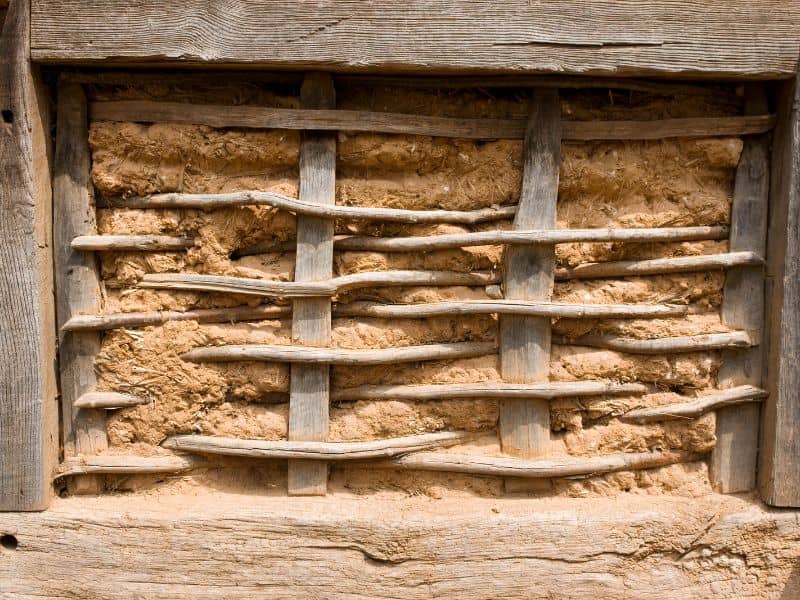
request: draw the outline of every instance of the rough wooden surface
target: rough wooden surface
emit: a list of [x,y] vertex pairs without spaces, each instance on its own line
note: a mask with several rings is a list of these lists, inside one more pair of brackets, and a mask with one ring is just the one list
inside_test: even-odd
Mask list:
[[784,85],[779,94],[779,124],[773,145],[769,214],[767,279],[768,299],[769,348],[767,362],[766,384],[770,395],[764,406],[759,465],[759,487],[764,501],[775,506],[800,506],[800,384],[800,259],[800,85],[793,83]]
[[795,68],[800,38],[796,25],[800,16],[800,8],[793,2],[766,0],[757,4],[743,0],[711,0],[700,3],[681,0],[626,2],[622,0],[590,0],[577,4],[568,0],[539,3],[516,0],[500,3],[458,3],[451,0],[417,0],[389,5],[378,1],[342,0],[333,4],[320,0],[303,2],[243,0],[232,5],[204,0],[188,0],[179,4],[154,4],[140,0],[105,0],[101,12],[92,0],[34,0],[32,52],[37,61],[58,62],[233,64],[285,68],[321,68],[352,71],[454,72],[530,73],[647,75],[752,77],[789,76]]
[[[322,363],[314,364],[299,363],[291,365],[288,437],[292,441],[325,441],[328,435],[330,386],[329,365]],[[308,131],[303,134],[300,150],[300,200],[314,204],[335,205],[336,134]],[[332,278],[334,225],[333,221],[307,215],[299,215],[297,219],[297,245],[294,281],[298,282],[326,280]],[[326,297],[295,299],[292,314],[292,339],[294,343],[315,346],[327,346],[331,340],[331,299]],[[326,492],[328,469],[325,462],[289,461],[288,489],[289,495],[320,495]],[[301,107],[308,109],[331,109],[335,107],[335,91],[331,75],[310,72],[305,78],[301,88]]]
[[419,498],[402,501],[367,497],[294,498],[254,496],[244,503],[239,495],[218,494],[154,499],[150,496],[56,499],[52,509],[42,514],[0,515],[0,533],[16,536],[17,550],[0,549],[0,579],[5,597],[23,600],[61,598],[187,598],[229,600],[265,597],[378,598],[533,598],[657,600],[665,598],[690,598],[694,600],[793,599],[800,595],[796,565],[800,557],[800,522],[796,511],[769,511],[747,499],[719,496],[694,499],[641,497],[561,501],[479,499],[444,501]]
[[[216,105],[137,100],[93,101],[90,116],[93,121],[161,122],[206,125],[213,127],[231,127],[370,132],[376,132],[472,139],[523,139],[527,122],[523,119],[487,119],[442,117],[413,114],[344,110],[316,110],[273,108],[239,105]],[[774,126],[774,116],[766,114],[755,116],[671,118],[662,120],[612,121],[563,121],[562,137],[566,140],[649,140],[680,137],[701,137],[739,135],[769,131]]]
[[[728,327],[746,331],[755,344],[750,348],[723,351],[722,362],[717,378],[719,388],[728,388],[747,384],[762,386],[763,347],[760,343],[764,324],[764,267],[740,265],[727,270],[721,312],[722,323]],[[769,190],[769,158],[770,140],[766,135],[746,137],[735,177],[734,196],[731,211],[730,251],[750,251],[762,256],[766,254]],[[710,460],[710,477],[716,490],[723,493],[738,493],[755,488],[759,430],[760,404],[750,403],[723,408],[717,412],[716,421],[717,444]],[[745,112],[752,114],[768,109],[767,93],[763,87],[751,85],[745,88]]]
[[[561,134],[560,102],[557,90],[536,89],[533,96],[524,145],[523,181],[518,209],[513,224],[515,230],[555,228],[560,160]],[[549,317],[502,315],[499,322],[500,342],[500,362],[502,378],[506,383],[533,383],[546,380],[549,374],[551,323]],[[498,428],[503,452],[512,456],[532,458],[544,455],[550,446],[550,411],[548,402],[540,400],[505,399],[500,403]],[[503,290],[505,299],[548,301],[552,291],[555,262],[555,251],[552,245],[528,247],[512,245],[505,249]]]
[[130,394],[114,392],[87,392],[78,398],[75,402],[75,408],[80,409],[114,409],[140,405],[148,402],[147,398],[138,397]]
[[697,418],[710,411],[729,406],[760,402],[768,395],[763,389],[748,385],[743,385],[702,396],[686,402],[631,410],[622,415],[622,419],[639,423],[654,422]]
[[71,241],[70,245],[74,250],[83,251],[175,251],[184,250],[194,245],[194,239],[181,237],[160,235],[81,235],[76,237]]
[[[86,100],[83,90],[77,83],[61,82],[58,87],[58,101],[54,176],[53,258],[56,288],[56,311],[59,328],[76,314],[98,312],[102,306],[100,280],[94,256],[72,249],[71,243],[75,236],[96,234],[95,214],[91,191]],[[101,336],[95,332],[71,332],[61,331],[59,337],[59,367],[61,387],[61,412],[63,456],[98,453],[108,447],[104,410],[76,406],[77,400],[88,392],[93,392],[97,383],[93,362],[101,347]],[[96,493],[102,488],[102,482],[96,478],[85,478],[70,481],[72,492]]]
[[411,452],[455,445],[465,441],[471,436],[465,432],[438,432],[370,441],[340,442],[277,440],[276,441],[241,439],[202,435],[179,435],[168,438],[162,443],[163,447],[183,452],[275,459],[294,459],[353,460],[383,458],[396,456]]
[[177,456],[145,456],[109,455],[107,456],[85,456],[66,458],[58,468],[57,477],[73,477],[77,475],[150,474],[169,473],[178,473],[203,465],[204,461],[200,458]]
[[627,338],[609,335],[594,335],[590,334],[573,338],[560,336],[553,341],[563,345],[570,345],[594,347],[635,354],[658,355],[672,353],[679,353],[698,352],[730,348],[748,349],[754,344],[748,332],[744,331],[733,331],[729,332],[648,339]]
[[0,331],[0,504],[0,510],[35,510],[45,508],[49,502],[52,488],[50,478],[58,452],[58,412],[56,404],[55,341],[51,255],[51,195],[48,139],[49,125],[48,104],[42,93],[42,83],[38,72],[29,64],[29,0],[15,0],[9,8],[0,33],[0,305],[3,321]]

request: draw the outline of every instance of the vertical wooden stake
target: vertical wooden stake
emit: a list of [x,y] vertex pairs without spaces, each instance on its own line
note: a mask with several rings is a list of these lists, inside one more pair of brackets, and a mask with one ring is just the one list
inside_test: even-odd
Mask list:
[[[91,235],[96,233],[95,210],[91,190],[87,108],[85,95],[80,85],[62,81],[58,88],[54,191],[54,264],[56,280],[56,304],[59,329],[69,319],[80,314],[98,314],[102,308],[99,276],[95,256],[91,253],[75,251],[70,247],[71,240],[78,235]],[[65,456],[96,453],[107,447],[105,412],[101,409],[74,409],[74,401],[83,394],[94,390],[97,382],[93,363],[101,345],[101,335],[96,332],[66,332],[59,335],[59,361],[61,386],[62,427]],[[96,493],[102,486],[102,478],[90,476],[71,480],[72,491],[76,493]]]
[[[764,135],[747,137],[737,169],[731,215],[730,251],[752,251],[764,257],[766,242],[769,184],[769,138]],[[716,437],[717,442],[710,461],[710,474],[713,486],[718,492],[731,493],[748,491],[755,487],[758,446],[760,406],[757,402],[720,409],[717,413]],[[730,328],[747,330],[753,340],[760,344],[764,325],[764,276],[762,267],[738,266],[727,271],[722,304],[722,322]],[[751,349],[723,351],[723,360],[718,376],[718,387],[726,388],[747,384],[761,386],[763,351],[760,345]],[[746,114],[767,114],[769,110],[765,90],[760,86],[746,87]]]
[[[532,111],[528,121],[525,139],[523,181],[519,206],[513,225],[514,229],[551,228],[555,227],[559,176],[561,133],[560,105],[558,91],[551,89],[538,89],[534,91]],[[500,319],[500,360],[504,382],[527,383],[547,380],[549,371],[551,326],[549,318],[503,315]],[[532,400],[503,400],[500,405],[499,428],[502,448],[505,453],[524,458],[540,457],[548,452],[550,440],[550,417],[549,402]],[[504,264],[505,275],[504,286],[505,297],[510,299],[547,300],[551,296],[554,277],[554,249],[552,245],[536,246],[509,246],[506,250]]]
[[5,21],[0,20],[0,194],[0,309],[3,319],[0,329],[0,495],[0,510],[40,510],[46,508],[52,496],[52,476],[57,458],[58,440],[55,357],[55,327],[52,300],[50,151],[48,106],[39,72],[30,62],[30,1],[14,0],[8,8]]
[[[292,364],[290,384],[289,440],[325,441],[328,435],[330,385],[328,365]],[[322,204],[335,204],[336,133],[308,131],[303,134],[300,153],[300,200]],[[334,221],[305,216],[297,216],[297,245],[295,281],[323,280],[332,277]],[[293,302],[292,338],[295,343],[317,346],[329,346],[331,338],[331,300],[327,297],[298,299]],[[322,495],[326,493],[328,468],[327,463],[320,461],[290,460],[288,464],[288,492],[292,495]],[[326,109],[335,107],[335,92],[332,78],[329,74],[313,73],[306,76],[301,89],[301,106],[305,108]]]
[[761,497],[768,505],[800,508],[800,73],[795,80],[781,83],[778,87],[777,118],[773,147],[770,194],[768,249],[767,253],[768,345],[767,371],[765,381],[769,396],[763,405],[762,446],[760,450],[758,482]]

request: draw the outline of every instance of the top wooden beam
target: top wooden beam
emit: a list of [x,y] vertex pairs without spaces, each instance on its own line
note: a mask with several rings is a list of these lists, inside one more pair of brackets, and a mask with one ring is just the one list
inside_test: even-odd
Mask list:
[[135,0],[32,0],[32,59],[49,63],[96,64],[211,64],[360,72],[524,74],[540,73],[749,79],[790,77],[796,69],[800,37],[800,2],[780,0],[710,0],[702,3],[689,0],[600,0],[535,2],[511,0],[502,3],[419,0],[388,4],[371,0],[310,0],[300,3],[293,0],[241,0],[233,6],[222,0],[185,0],[179,3]]

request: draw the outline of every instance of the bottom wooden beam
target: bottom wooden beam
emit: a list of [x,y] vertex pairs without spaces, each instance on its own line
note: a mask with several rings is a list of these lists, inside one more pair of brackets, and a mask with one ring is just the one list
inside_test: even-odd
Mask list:
[[0,596],[11,598],[180,598],[232,600],[268,597],[429,598],[691,598],[697,600],[728,598],[798,598],[800,590],[796,566],[800,560],[800,511],[769,511],[747,499],[713,495],[696,498],[619,496],[615,498],[537,500],[482,498],[385,498],[363,497],[295,498],[217,494],[155,497],[151,495],[56,499],[51,509],[42,513],[0,514]]

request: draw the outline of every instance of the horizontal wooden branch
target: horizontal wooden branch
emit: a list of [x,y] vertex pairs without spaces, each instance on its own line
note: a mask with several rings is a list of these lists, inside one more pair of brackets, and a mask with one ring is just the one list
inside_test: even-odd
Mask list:
[[66,459],[59,467],[56,473],[56,478],[75,475],[92,474],[143,474],[180,473],[203,465],[204,461],[199,458],[175,456],[154,456],[150,457],[111,455],[107,456],[85,456]]
[[[143,122],[162,122],[207,125],[213,127],[230,127],[372,132],[474,139],[522,139],[525,133],[526,119],[487,119],[440,117],[412,114],[329,109],[310,110],[238,105],[218,105],[138,100],[92,102],[90,106],[91,120]],[[775,119],[773,115],[680,118],[642,121],[564,121],[562,125],[562,140],[647,140],[678,137],[706,137],[763,133],[773,128]]]
[[758,402],[767,397],[768,393],[764,390],[750,385],[743,385],[696,398],[688,402],[631,410],[621,416],[622,420],[640,423],[697,418],[709,412],[723,407],[750,402]]
[[335,243],[337,250],[348,250],[390,252],[419,252],[466,247],[505,244],[526,245],[589,242],[668,242],[725,239],[728,235],[728,228],[720,225],[710,227],[692,227],[617,229],[518,230],[473,232],[427,236],[384,238],[365,236],[353,236],[336,239]]
[[561,336],[553,338],[553,342],[564,345],[584,346],[608,349],[624,353],[653,355],[675,353],[699,352],[727,348],[747,348],[753,345],[750,335],[744,331],[669,337],[654,339],[638,339],[604,335],[587,335],[572,339]]
[[677,305],[633,304],[573,304],[542,301],[508,300],[468,300],[431,303],[407,304],[387,304],[371,302],[356,302],[338,305],[335,310],[336,316],[347,316],[389,318],[424,318],[442,316],[485,314],[502,314],[529,315],[556,318],[637,318],[681,316],[686,314],[688,307]]
[[129,394],[113,392],[89,392],[80,396],[74,403],[74,408],[115,409],[140,405],[148,403],[146,399]]
[[556,269],[555,277],[559,280],[636,276],[726,269],[742,265],[758,266],[764,264],[763,258],[752,252],[732,252],[716,254],[626,261],[613,261],[585,264],[573,267]]
[[63,331],[78,331],[93,330],[98,331],[129,327],[143,327],[162,324],[169,321],[183,321],[192,320],[201,323],[219,323],[257,320],[286,317],[292,314],[291,306],[266,305],[252,307],[246,306],[227,308],[198,309],[183,311],[163,311],[118,313],[99,315],[79,315],[71,318],[63,327]]
[[351,349],[280,345],[239,345],[213,346],[197,348],[181,355],[182,359],[193,362],[273,361],[278,362],[347,365],[372,365],[422,361],[445,360],[474,357],[495,353],[497,349],[495,342],[458,342],[378,349]]
[[264,296],[295,297],[324,296],[332,296],[345,290],[368,287],[413,286],[480,286],[500,282],[499,276],[492,273],[462,273],[446,271],[385,271],[383,272],[364,272],[334,278],[329,280],[308,282],[287,282],[198,274],[145,274],[139,286],[145,288],[188,290],[219,292]]
[[528,460],[506,457],[497,457],[428,452],[422,452],[389,460],[372,463],[373,466],[412,470],[424,470],[462,473],[487,476],[531,478],[564,478],[593,476],[616,471],[648,469],[671,464],[692,462],[704,459],[703,455],[681,451],[626,453],[581,458],[573,457]]
[[550,400],[558,398],[565,398],[600,395],[632,394],[644,394],[647,390],[646,385],[635,383],[619,383],[599,381],[575,381],[573,382],[559,382],[516,384],[500,382],[489,382],[457,384],[411,385],[368,385],[334,390],[331,397],[332,401],[384,400],[423,401],[457,399],[507,399],[535,399]]
[[159,235],[87,235],[74,238],[70,244],[73,249],[83,251],[171,251],[184,250],[194,246],[194,240],[189,238]]
[[455,445],[470,438],[471,434],[464,432],[441,432],[370,441],[344,442],[300,441],[274,441],[241,439],[200,435],[180,435],[171,437],[162,442],[163,447],[183,452],[278,459],[349,460],[359,460],[392,457],[418,451]]
[[146,209],[151,208],[175,208],[216,209],[228,207],[255,205],[265,205],[288,211],[296,214],[328,219],[371,220],[408,223],[442,223],[471,224],[513,218],[516,211],[516,205],[487,208],[469,211],[443,210],[410,210],[375,207],[356,207],[340,205],[323,205],[300,200],[274,193],[257,191],[242,191],[238,192],[215,194],[199,194],[167,193],[141,197],[119,198],[102,200],[102,204],[109,207]]

